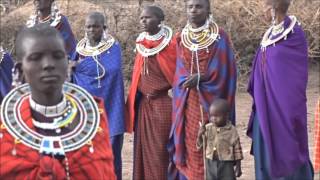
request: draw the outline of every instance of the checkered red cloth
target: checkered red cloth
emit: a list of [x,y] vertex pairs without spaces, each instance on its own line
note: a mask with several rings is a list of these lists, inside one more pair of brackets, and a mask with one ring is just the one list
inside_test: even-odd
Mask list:
[[168,91],[171,87],[170,83],[166,79],[159,67],[158,61],[153,57],[149,57],[146,65],[148,66],[149,75],[141,75],[138,87],[139,91],[143,94],[139,105],[138,116],[135,129],[134,154],[134,171],[133,180],[147,180],[151,179],[158,180],[167,180],[167,173],[169,162],[169,155],[166,146],[168,143],[171,124],[172,101],[168,95]]
[[320,171],[320,120],[319,116],[320,112],[320,99],[318,99],[318,100],[315,111],[315,131],[314,138],[315,142],[314,153],[314,167],[315,173],[319,173]]
[[[171,162],[169,172],[169,179],[176,179],[178,170],[189,179],[194,180],[204,179],[204,170],[202,152],[196,151],[196,140],[199,127],[199,122],[201,122],[200,105],[202,106],[204,114],[204,121],[208,121],[208,117],[209,105],[217,98],[222,98],[228,100],[231,109],[230,116],[231,123],[235,123],[235,105],[234,100],[236,88],[236,65],[232,48],[228,37],[221,28],[219,31],[220,39],[206,49],[197,51],[198,59],[193,58],[194,53],[182,45],[179,33],[177,36],[177,42],[178,46],[177,55],[176,70],[173,88],[173,123],[170,134],[170,139],[168,147]],[[197,72],[196,61],[199,61],[199,69],[204,78],[200,83],[198,92],[195,88],[187,89],[182,87],[182,83],[186,82],[188,76],[191,74],[191,67],[193,67],[192,73]],[[193,60],[195,66],[191,66]]]

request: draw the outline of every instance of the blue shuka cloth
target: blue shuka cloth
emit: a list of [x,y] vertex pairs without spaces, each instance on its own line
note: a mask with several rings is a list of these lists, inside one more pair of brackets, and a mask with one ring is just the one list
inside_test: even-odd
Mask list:
[[0,61],[0,104],[1,104],[3,97],[9,92],[11,88],[12,78],[12,69],[14,64],[12,59],[9,54],[5,53],[4,52],[2,61]]
[[[99,62],[102,64],[105,70],[105,75],[100,81],[101,86],[102,87],[98,88],[98,80],[96,79],[97,75],[97,64],[92,56],[83,57],[76,52],[72,58],[74,60],[79,59],[79,55],[81,60],[76,66],[72,76],[72,82],[82,87],[86,90],[93,95],[104,99],[104,103],[106,110],[107,114],[110,133],[110,137],[125,133],[124,104],[124,88],[122,70],[121,48],[118,42],[115,42],[112,47],[98,55]],[[100,75],[102,70],[99,68]]]
[[71,58],[73,54],[74,54],[76,49],[77,41],[75,38],[69,23],[67,17],[63,15],[61,15],[61,19],[60,24],[58,24],[56,28],[60,33],[63,38],[65,45],[66,50],[68,55],[68,58]]

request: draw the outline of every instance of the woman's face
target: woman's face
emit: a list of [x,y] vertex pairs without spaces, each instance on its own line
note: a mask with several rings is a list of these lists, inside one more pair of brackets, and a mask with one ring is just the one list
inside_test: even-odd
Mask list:
[[41,10],[39,11],[47,9],[51,9],[51,6],[54,0],[33,0],[34,5],[36,9],[37,10]]
[[263,17],[265,21],[270,22],[272,21],[272,13],[273,5],[272,0],[263,0],[264,4],[263,5],[263,13],[264,11]]
[[22,42],[22,46],[24,54],[20,61],[22,64],[21,68],[24,76],[25,80],[29,83],[33,93],[40,94],[50,94],[60,90],[61,93],[62,86],[67,76],[67,58],[64,46],[63,40],[54,36],[43,37],[43,36],[38,37],[34,36],[30,36],[25,38]]
[[100,42],[101,39],[103,34],[104,28],[104,24],[96,18],[92,17],[88,17],[85,22],[85,30],[87,34],[88,39],[92,42]]
[[194,29],[203,25],[204,25],[209,14],[209,10],[208,3],[205,1],[207,0],[188,0],[187,3],[187,13],[188,19]]
[[147,32],[150,34],[156,34],[159,30],[159,26],[157,26],[161,23],[159,19],[150,9],[147,8],[143,10],[140,16],[140,24],[142,31]]

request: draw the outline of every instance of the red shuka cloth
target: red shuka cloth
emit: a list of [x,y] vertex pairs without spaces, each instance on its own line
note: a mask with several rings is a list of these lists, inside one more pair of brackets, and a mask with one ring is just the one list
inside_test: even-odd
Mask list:
[[[141,54],[137,53],[135,60],[133,72],[132,77],[132,81],[129,90],[128,98],[126,104],[126,128],[127,132],[133,132],[134,122],[134,117],[135,113],[134,108],[135,99],[142,70],[143,70],[143,66],[144,58]],[[174,37],[167,46],[162,51],[155,55],[155,58],[158,62],[160,68],[163,74],[170,84],[172,85],[176,66],[176,41]],[[147,41],[139,42],[144,44],[145,46],[150,48],[155,46],[160,43],[162,39],[160,39],[160,40],[152,42],[145,42]]]
[[314,141],[314,169],[315,173],[319,173],[320,171],[320,117],[319,119],[320,111],[320,98],[319,98],[316,106],[315,113],[315,124]]
[[[21,143],[16,144],[15,146],[17,154],[15,156],[11,153],[14,148],[14,143],[15,139],[10,135],[6,129],[0,129],[4,136],[0,140],[0,179],[37,179],[48,180],[46,179],[62,180],[67,179],[67,176],[65,168],[65,159],[60,161],[49,156],[43,156],[36,150],[28,147]],[[113,164],[113,158],[111,146],[109,140],[109,133],[106,114],[103,110],[100,117],[100,126],[103,130],[95,135],[92,141],[94,149],[94,153],[90,153],[89,150],[90,146],[86,145],[77,150],[71,152],[67,152],[66,155],[68,159],[69,165],[70,179],[80,180],[83,179],[103,179],[114,180],[115,176]],[[30,105],[27,97],[19,110],[27,126],[34,130],[32,121]],[[99,109],[104,110],[103,101],[97,100]]]

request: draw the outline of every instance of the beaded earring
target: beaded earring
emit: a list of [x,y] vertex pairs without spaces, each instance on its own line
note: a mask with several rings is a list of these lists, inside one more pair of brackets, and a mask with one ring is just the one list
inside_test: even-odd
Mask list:
[[208,19],[209,22],[214,22],[214,19],[212,14],[210,12]]
[[108,33],[109,35],[108,30],[107,28],[103,30],[102,38],[103,40],[107,40],[108,38]]
[[275,18],[276,20],[275,8],[272,8],[271,10],[272,22],[272,26],[275,26],[276,22]]
[[158,25],[159,28],[162,28],[164,25],[163,21],[161,21]]
[[23,77],[21,67],[21,63],[17,63],[17,61],[14,65],[13,69],[12,70],[12,87],[16,87],[23,84]]
[[55,15],[56,17],[58,10],[59,12],[57,4],[55,3],[57,2],[52,2],[51,7],[51,17],[54,18],[55,18]]

